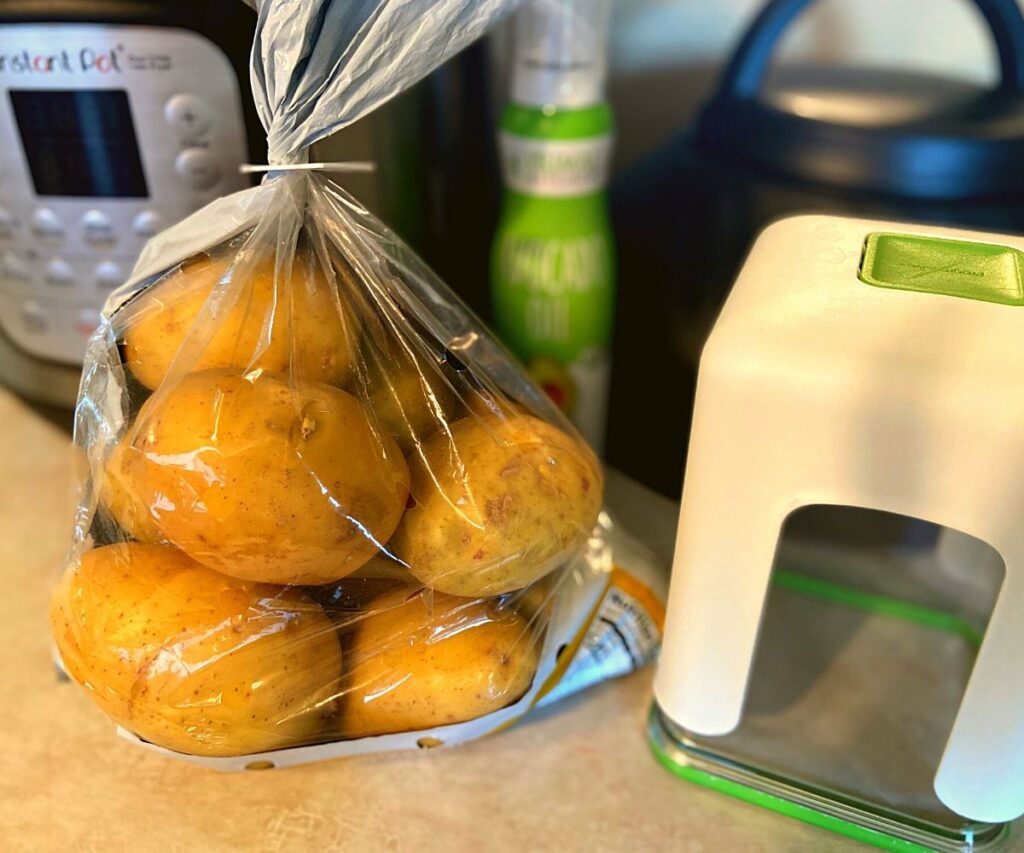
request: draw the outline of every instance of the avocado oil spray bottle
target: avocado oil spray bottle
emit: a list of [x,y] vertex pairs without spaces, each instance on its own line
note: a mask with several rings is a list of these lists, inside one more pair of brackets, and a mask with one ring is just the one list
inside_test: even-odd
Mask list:
[[610,344],[615,302],[614,246],[608,217],[606,192],[613,137],[613,119],[605,97],[610,0],[529,0],[517,12],[510,99],[500,120],[499,142],[505,191],[491,258],[492,305],[498,331],[541,386],[566,411],[592,446],[600,453],[604,440],[610,368]]

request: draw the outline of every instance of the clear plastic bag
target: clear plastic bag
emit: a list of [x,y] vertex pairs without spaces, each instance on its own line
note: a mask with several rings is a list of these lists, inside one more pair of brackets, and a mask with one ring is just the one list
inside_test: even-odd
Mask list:
[[[55,641],[62,664],[129,736],[175,753],[210,758],[269,755],[284,764],[368,749],[457,742],[503,726],[539,702],[570,664],[614,578],[599,462],[558,411],[410,249],[322,172],[277,170],[258,188],[221,199],[149,243],[130,282],[113,296],[87,356],[76,419],[76,440],[89,461],[69,562],[50,605]],[[262,41],[254,52],[254,79],[260,79],[260,56],[303,57],[305,71],[282,92],[310,91],[315,66],[333,83],[340,72],[314,62],[340,7],[366,4],[280,2],[260,8]],[[386,32],[389,44],[417,20],[409,3],[380,2],[365,29],[350,30],[361,50],[339,49],[341,56],[360,55]],[[468,39],[504,4],[434,3],[438,16],[426,30],[461,19]],[[296,103],[288,100],[273,115],[295,115]],[[445,51],[418,66],[420,75],[442,59]],[[268,125],[273,152],[278,125],[272,115]],[[645,610],[652,625],[658,622],[656,601]],[[303,146],[319,132],[305,126]],[[278,162],[302,159],[285,151]]]

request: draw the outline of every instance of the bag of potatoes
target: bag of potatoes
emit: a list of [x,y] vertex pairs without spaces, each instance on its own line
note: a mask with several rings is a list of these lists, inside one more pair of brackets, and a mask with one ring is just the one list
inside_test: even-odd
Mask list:
[[[651,655],[659,637],[660,606],[644,585],[615,565],[597,458],[552,405],[420,259],[320,169],[298,169],[311,142],[363,115],[475,38],[510,3],[445,0],[354,2],[262,2],[252,72],[274,167],[260,186],[216,201],[149,243],[130,280],[112,296],[88,353],[76,418],[76,440],[89,462],[69,562],[52,599],[50,620],[63,667],[131,739],[228,768],[294,763],[353,752],[454,743],[501,728],[543,700],[570,671],[577,686],[637,665]],[[627,646],[618,656],[600,653],[610,625]]]

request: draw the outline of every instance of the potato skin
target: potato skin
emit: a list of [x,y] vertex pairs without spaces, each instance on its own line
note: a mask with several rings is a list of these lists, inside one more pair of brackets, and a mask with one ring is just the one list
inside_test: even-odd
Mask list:
[[571,581],[564,572],[552,572],[525,588],[506,595],[501,598],[501,607],[511,607],[528,619],[531,624],[547,624],[553,612],[558,591],[562,582]]
[[341,736],[351,738],[426,729],[468,720],[496,711],[516,701],[530,688],[539,663],[540,639],[528,626],[527,621],[513,609],[498,609],[492,602],[467,600],[423,591],[408,598],[391,595],[377,601],[373,614],[358,622],[346,651],[348,665],[338,725]]
[[370,370],[370,385],[369,406],[382,426],[396,439],[403,452],[408,453],[417,445],[438,431],[440,425],[451,421],[456,399],[437,366],[419,357],[413,359],[407,355],[393,356],[385,364],[377,365]]
[[232,254],[214,259],[205,255],[174,272],[139,297],[141,303],[124,334],[126,364],[139,381],[153,391],[160,385],[215,286],[227,275],[245,280],[226,285],[228,302],[239,289],[232,305],[215,318],[207,311],[203,316],[208,328],[198,328],[194,361],[182,366],[189,371],[232,367],[288,373],[296,378],[341,385],[351,376],[357,336],[351,316],[339,310],[334,289],[313,257],[305,252],[297,253],[289,277],[286,271],[275,284],[275,258],[269,255],[231,265],[238,257]]
[[585,444],[545,422],[531,416],[513,413],[461,419],[446,433],[437,434],[410,457],[414,505],[406,513],[389,547],[422,583],[441,592],[466,597],[487,597],[523,588],[557,567],[589,537],[601,507],[603,478],[597,459]]
[[240,581],[202,567],[172,546],[121,542],[91,550],[65,572],[52,597],[50,611],[53,635],[67,671],[105,712],[124,727],[155,744],[186,754],[215,756],[240,755],[286,747],[316,739],[337,712],[336,694],[341,672],[341,650],[335,630],[319,606],[301,591]]
[[388,594],[401,594],[404,598],[417,592],[423,588],[409,573],[407,568],[389,557],[384,552],[380,552],[355,572],[334,583],[311,588],[310,592],[337,624],[341,625],[364,618],[372,602]]
[[104,466],[102,479],[99,488],[99,500],[125,536],[145,543],[159,543],[165,541],[149,508],[136,495],[128,466],[133,461],[132,456],[126,449],[124,439],[113,448]]
[[409,468],[392,438],[376,433],[360,401],[342,390],[319,383],[294,383],[270,373],[216,370],[187,375],[180,383],[154,395],[143,407],[129,437],[127,472],[132,492],[151,512],[163,536],[202,564],[241,579],[282,584],[323,584],[343,578],[366,563],[391,536],[407,504]]

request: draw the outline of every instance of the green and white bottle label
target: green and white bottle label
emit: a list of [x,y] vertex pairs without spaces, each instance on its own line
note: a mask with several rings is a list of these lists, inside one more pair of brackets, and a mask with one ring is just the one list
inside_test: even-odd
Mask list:
[[548,110],[511,104],[504,112],[499,140],[506,191],[492,255],[492,290],[496,324],[503,338],[524,363],[533,378],[567,413],[596,450],[602,447],[610,368],[609,347],[614,309],[614,248],[607,214],[606,191],[613,141],[610,110],[605,104],[572,110]]
[[[595,285],[602,285],[611,278],[606,232],[598,231],[583,235],[546,238],[513,234],[508,235],[500,244],[498,260],[501,280],[512,288],[522,288],[535,298],[563,298],[570,301],[574,294],[589,292]],[[568,312],[553,311],[537,313],[537,309],[528,309],[526,317],[530,338],[569,343],[571,333]]]
[[602,229],[585,234],[542,237],[505,232],[495,247],[496,276],[501,285],[497,299],[505,322],[500,324],[516,350],[522,354],[530,374],[572,419],[596,450],[602,447],[610,370],[610,356],[607,345],[613,270],[608,233]]
[[584,351],[578,359],[566,365],[577,395],[570,415],[580,432],[597,452],[603,452],[604,445],[610,379],[611,361],[609,351],[605,346]]
[[609,134],[583,139],[559,140],[529,138],[503,130],[499,139],[504,181],[510,189],[528,195],[550,197],[566,197],[586,195],[604,189],[607,183],[611,157],[613,137]]

